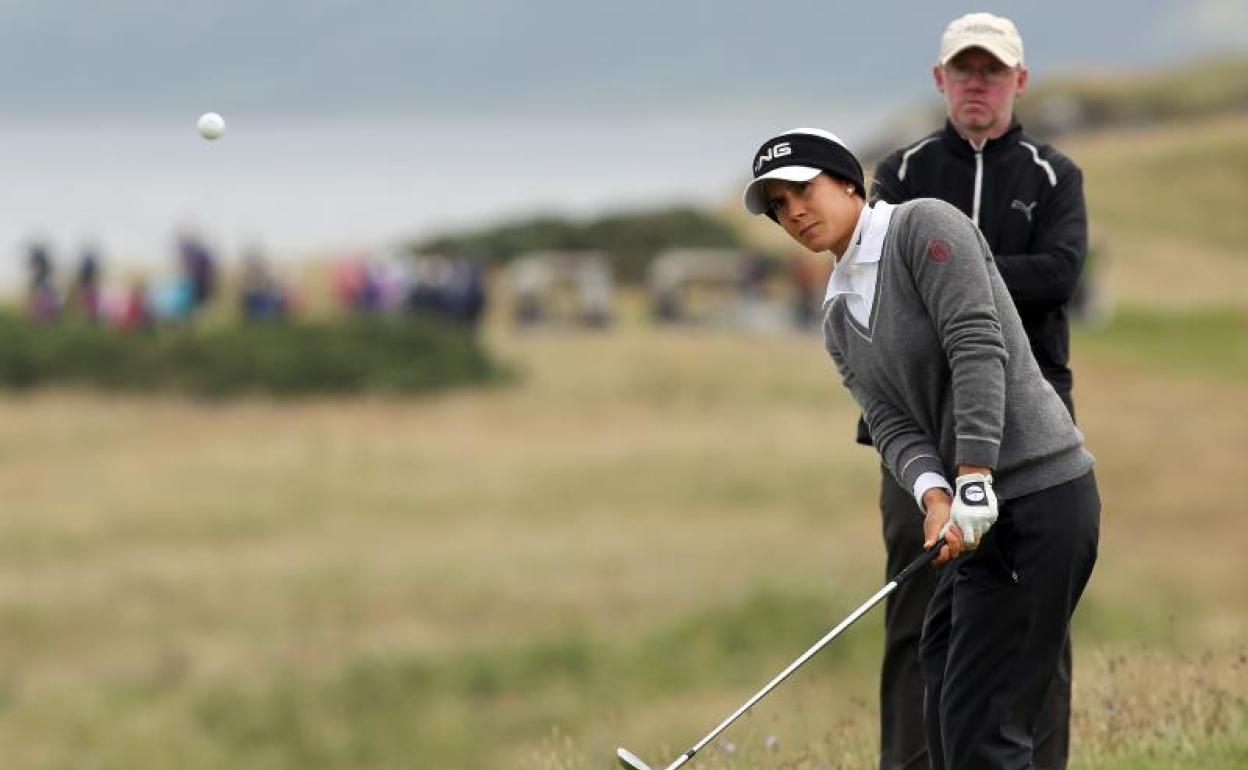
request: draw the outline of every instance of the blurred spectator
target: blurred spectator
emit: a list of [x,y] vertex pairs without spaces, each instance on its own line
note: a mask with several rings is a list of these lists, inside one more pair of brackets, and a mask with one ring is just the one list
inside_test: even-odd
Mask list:
[[408,310],[414,313],[473,326],[478,322],[484,311],[486,303],[486,294],[484,272],[474,260],[462,258],[453,261],[441,256],[419,256],[414,261],[414,267],[405,305]]
[[147,331],[153,328],[153,317],[148,305],[148,291],[145,279],[139,278],[133,281],[127,294],[117,321],[118,328],[122,331],[126,332]]
[[28,312],[31,318],[37,321],[46,321],[55,320],[58,314],[60,304],[53,285],[53,264],[49,248],[43,241],[33,241],[28,248],[28,268],[30,272],[30,278],[28,302]]
[[216,295],[217,267],[215,257],[202,238],[188,230],[181,233],[178,240],[178,251],[182,272],[189,283],[191,298],[191,311],[198,311]]
[[409,310],[419,314],[439,316],[445,314],[447,287],[451,279],[452,267],[446,258],[439,256],[416,257],[413,276],[406,303]]
[[288,296],[269,269],[262,253],[258,248],[253,247],[245,254],[241,279],[240,300],[242,316],[247,321],[268,321],[281,320],[287,317],[289,309]]
[[452,280],[453,289],[452,298],[453,313],[457,319],[475,328],[485,311],[487,304],[486,284],[484,271],[479,262],[473,259],[462,259],[457,264]]
[[145,292],[145,306],[149,314],[155,319],[178,323],[190,321],[195,310],[194,288],[193,281],[187,276],[179,275],[159,283],[155,288],[149,289]]
[[790,275],[793,291],[793,300],[794,322],[801,328],[811,328],[819,319],[818,312],[821,307],[827,277],[825,269],[820,261],[808,251],[803,251],[791,261]]
[[368,272],[376,289],[376,308],[383,311],[393,311],[402,309],[408,301],[413,281],[412,272],[410,265],[390,254],[382,254],[373,256],[366,264]]
[[330,284],[332,293],[342,306],[352,310],[356,309],[357,297],[360,292],[364,280],[361,260],[352,258],[346,258],[333,263],[330,276]]
[[459,259],[452,262],[443,261],[440,284],[437,288],[437,295],[432,298],[431,306],[442,318],[474,327],[485,310],[485,287],[483,270],[473,260]]
[[331,277],[331,283],[334,293],[342,304],[352,312],[365,314],[379,311],[382,306],[382,291],[376,276],[364,257],[351,257],[338,262],[334,265]]
[[742,297],[748,299],[760,299],[766,296],[766,283],[770,275],[770,263],[765,255],[757,252],[746,254],[741,263],[739,284]]
[[92,244],[87,244],[82,251],[71,295],[71,302],[89,322],[96,322],[100,317],[100,282],[101,262],[98,248]]

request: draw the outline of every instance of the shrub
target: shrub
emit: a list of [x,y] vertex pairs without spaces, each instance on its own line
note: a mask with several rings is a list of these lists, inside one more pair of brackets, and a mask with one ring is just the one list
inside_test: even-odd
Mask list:
[[331,394],[363,392],[416,393],[496,380],[506,374],[484,352],[469,331],[426,320],[398,317],[292,324],[162,328],[152,332],[125,334],[103,327],[78,323],[38,324],[10,315],[0,315],[0,388],[19,389],[49,384],[64,384],[118,391],[173,391],[205,396]]

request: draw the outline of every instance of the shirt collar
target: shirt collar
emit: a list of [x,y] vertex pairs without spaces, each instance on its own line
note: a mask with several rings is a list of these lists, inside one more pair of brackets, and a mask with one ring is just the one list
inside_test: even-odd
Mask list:
[[859,253],[864,234],[869,227],[873,208],[869,205],[864,205],[857,220],[855,228],[848,242],[846,253],[837,257],[835,261],[835,266],[860,261]]
[[837,260],[831,274],[824,299],[825,303],[834,299],[836,295],[853,291],[846,269],[854,265],[868,265],[875,267],[881,260],[883,245],[895,206],[882,201],[873,204],[864,206],[845,255]]

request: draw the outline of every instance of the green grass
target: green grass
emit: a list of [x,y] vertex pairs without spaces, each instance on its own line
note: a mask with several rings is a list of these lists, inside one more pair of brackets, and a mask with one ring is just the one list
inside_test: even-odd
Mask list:
[[[288,673],[258,691],[243,684],[215,687],[195,700],[195,715],[204,730],[248,767],[268,756],[286,758],[273,767],[331,768],[371,767],[380,758],[397,756],[408,750],[419,750],[424,766],[487,766],[494,745],[541,734],[553,724],[573,729],[588,720],[602,719],[621,708],[645,709],[677,692],[724,686],[744,691],[764,679],[769,660],[776,670],[824,630],[818,619],[831,617],[826,602],[812,597],[763,592],[736,606],[708,609],[649,632],[640,639],[598,637],[570,628],[549,640],[498,646],[442,659],[383,657],[357,661],[344,670],[311,681]],[[862,634],[825,656],[824,665],[839,666],[871,659],[870,634]]]
[[1100,356],[1129,362],[1144,369],[1197,379],[1211,377],[1236,382],[1248,381],[1248,312],[1237,309],[1204,309],[1186,312],[1149,310],[1129,306],[1116,312],[1106,327],[1077,333],[1075,345]]
[[1248,741],[1241,735],[1222,736],[1197,743],[1180,740],[1174,745],[1125,751],[1120,754],[1089,762],[1071,762],[1070,770],[1172,770],[1177,767],[1186,770],[1239,770],[1248,765]]

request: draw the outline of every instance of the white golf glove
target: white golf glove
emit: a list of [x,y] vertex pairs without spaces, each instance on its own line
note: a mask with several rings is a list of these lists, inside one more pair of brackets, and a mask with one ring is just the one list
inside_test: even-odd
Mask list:
[[950,526],[956,525],[961,529],[963,546],[966,550],[974,550],[998,518],[998,507],[996,497],[992,487],[992,476],[985,474],[968,474],[957,477],[955,482],[956,488],[950,510],[949,522],[941,532],[942,537]]

